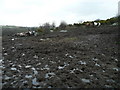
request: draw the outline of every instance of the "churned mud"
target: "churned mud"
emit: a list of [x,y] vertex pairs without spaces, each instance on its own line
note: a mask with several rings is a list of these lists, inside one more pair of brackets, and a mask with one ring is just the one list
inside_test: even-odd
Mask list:
[[38,36],[20,37],[9,35],[3,35],[2,48],[3,59],[0,60],[0,64],[1,62],[2,64],[0,67],[2,70],[2,75],[3,73],[2,80],[3,88],[50,88],[54,87],[63,88],[61,87],[68,88],[70,87],[75,88],[115,88],[120,87],[120,84],[118,78],[118,74],[120,69],[118,66],[118,32],[117,27],[100,27],[98,28],[93,28],[79,29],[63,31],[58,31]]

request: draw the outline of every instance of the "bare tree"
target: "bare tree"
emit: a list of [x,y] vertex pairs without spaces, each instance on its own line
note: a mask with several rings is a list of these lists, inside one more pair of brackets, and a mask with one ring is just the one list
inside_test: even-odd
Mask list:
[[50,29],[50,24],[47,22],[43,24],[43,27],[45,30],[48,29],[46,30]]
[[54,29],[55,29],[55,26],[56,28],[54,21],[51,25],[51,28]]
[[65,29],[67,25],[68,24],[64,21],[62,21],[59,26],[60,29]]

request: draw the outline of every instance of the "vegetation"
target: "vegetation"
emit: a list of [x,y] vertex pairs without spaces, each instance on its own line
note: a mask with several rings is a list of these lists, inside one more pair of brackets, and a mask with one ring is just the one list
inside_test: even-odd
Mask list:
[[[60,21],[62,22],[60,24],[57,28],[54,22],[51,24],[49,22],[43,23],[45,24],[38,26],[40,27],[27,27],[17,26],[13,26],[5,25],[7,26],[2,26],[2,30],[5,30],[6,33],[8,30],[15,31],[16,33],[19,32],[24,32],[29,30],[33,30],[38,32],[39,34],[43,34],[50,33],[50,31],[64,30],[65,29],[69,30],[80,27],[85,27],[86,23],[90,22],[91,21],[77,22],[79,23],[68,24],[64,21]],[[110,19],[103,20],[97,19],[93,21],[98,22],[100,22],[102,26],[103,24],[104,26],[109,25],[118,25],[119,22],[120,24],[120,16],[115,16],[117,17],[108,18]]]

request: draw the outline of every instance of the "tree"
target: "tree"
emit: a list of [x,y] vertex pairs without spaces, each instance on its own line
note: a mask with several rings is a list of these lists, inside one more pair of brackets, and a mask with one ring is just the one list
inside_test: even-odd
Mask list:
[[64,21],[62,21],[59,26],[60,29],[65,29],[67,25],[68,24]]
[[47,22],[43,24],[43,28],[46,30],[49,30],[50,28],[50,24]]
[[54,31],[55,27],[56,27],[54,21],[51,25],[51,29],[53,29]]

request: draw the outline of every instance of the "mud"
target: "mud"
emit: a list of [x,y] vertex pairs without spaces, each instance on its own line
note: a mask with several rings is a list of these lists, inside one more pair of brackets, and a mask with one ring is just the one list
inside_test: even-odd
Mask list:
[[98,28],[76,29],[72,30],[68,30],[65,32],[55,31],[57,32],[51,32],[51,33],[38,36],[20,37],[11,36],[5,35],[2,37],[3,41],[2,42],[3,46],[2,49],[3,59],[0,60],[1,63],[2,61],[2,66],[0,67],[2,70],[3,75],[2,80],[3,88],[50,88],[54,87],[63,88],[71,88],[69,87],[76,88],[116,88],[120,87],[120,82],[119,84],[118,76],[120,68],[118,66],[118,32],[117,27],[100,27]]

